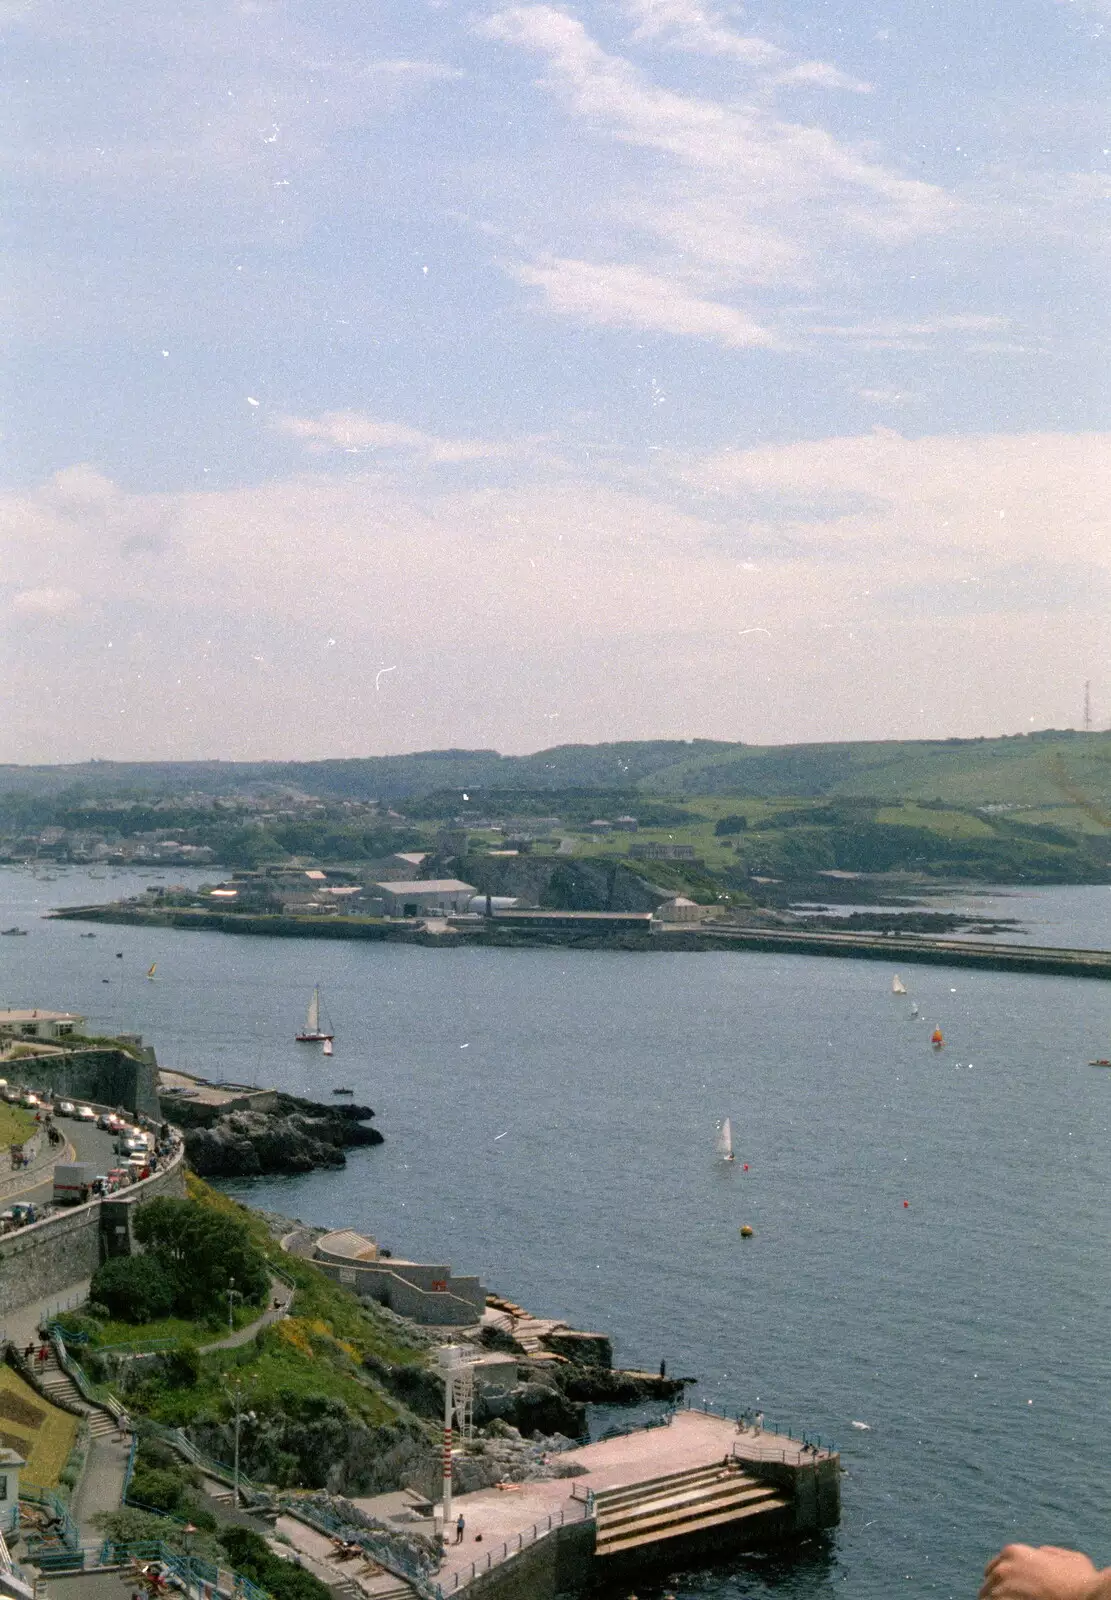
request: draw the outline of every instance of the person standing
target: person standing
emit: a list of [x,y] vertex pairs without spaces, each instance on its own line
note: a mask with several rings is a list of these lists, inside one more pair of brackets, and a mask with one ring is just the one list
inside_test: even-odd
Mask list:
[[456,1524],[456,1532],[455,1543],[459,1544],[463,1542],[465,1527],[464,1515],[460,1514],[457,1519]]

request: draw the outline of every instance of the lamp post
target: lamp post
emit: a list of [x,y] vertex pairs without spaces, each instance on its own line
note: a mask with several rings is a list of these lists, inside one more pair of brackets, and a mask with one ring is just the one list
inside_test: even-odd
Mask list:
[[184,1527],[182,1531],[185,1540],[187,1568],[186,1577],[186,1600],[191,1600],[193,1570],[192,1563],[192,1556],[193,1538],[198,1530],[190,1521]]
[[233,1489],[233,1508],[238,1511],[240,1507],[240,1438],[242,1421],[255,1421],[255,1412],[242,1412],[243,1385],[241,1380],[237,1377],[234,1382],[234,1391],[224,1390],[233,1406],[234,1424]]

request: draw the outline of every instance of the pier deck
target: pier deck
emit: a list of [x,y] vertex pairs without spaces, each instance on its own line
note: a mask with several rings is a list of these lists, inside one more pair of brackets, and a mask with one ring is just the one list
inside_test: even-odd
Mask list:
[[[775,1433],[739,1433],[733,1421],[695,1411],[677,1411],[670,1426],[639,1431],[565,1452],[559,1459],[582,1466],[586,1470],[578,1477],[526,1483],[504,1490],[493,1488],[453,1497],[453,1515],[462,1514],[466,1523],[463,1543],[447,1545],[443,1566],[437,1577],[446,1596],[465,1586],[489,1558],[494,1565],[535,1541],[538,1524],[545,1538],[548,1517],[556,1524],[585,1521],[590,1517],[584,1500],[587,1490],[595,1495],[640,1485],[703,1467],[721,1466],[725,1457],[735,1455],[743,1463],[766,1463],[805,1469],[832,1458],[829,1452],[804,1453],[799,1441]],[[372,1512],[375,1501],[358,1501],[354,1503]]]

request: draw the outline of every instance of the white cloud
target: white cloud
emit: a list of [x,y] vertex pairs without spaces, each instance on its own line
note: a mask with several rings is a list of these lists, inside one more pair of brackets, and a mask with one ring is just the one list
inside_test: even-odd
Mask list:
[[505,458],[533,447],[534,442],[509,444],[473,439],[449,439],[425,433],[402,424],[379,421],[357,412],[336,410],[317,417],[281,417],[273,424],[276,430],[304,442],[309,449],[319,453],[341,450],[350,453],[376,452],[401,453],[420,458],[431,464],[456,464]]
[[549,310],[590,323],[646,329],[713,340],[729,348],[768,347],[778,343],[776,337],[745,312],[725,304],[702,298],[676,280],[627,265],[594,263],[572,260],[555,260],[548,263],[514,268],[514,275],[522,282],[542,290]]
[[779,85],[818,87],[846,90],[858,94],[870,94],[874,85],[852,77],[830,64],[819,61],[804,61],[777,76],[775,80]]
[[81,608],[82,598],[78,591],[68,588],[44,588],[19,590],[12,595],[10,603],[13,612],[24,615],[48,617],[60,617],[75,613]]
[[[28,706],[25,730],[8,718],[2,758],[83,754],[333,754],[475,742],[527,749],[549,741],[544,715],[562,706],[560,736],[575,739],[657,734],[760,738],[923,735],[1025,725],[1029,703],[1071,705],[1079,660],[1106,659],[1111,642],[1111,436],[1047,434],[918,438],[883,432],[664,458],[660,478],[631,492],[568,475],[556,484],[524,464],[511,484],[434,490],[376,476],[312,477],[207,493],[129,494],[80,468],[26,495],[0,495],[8,591],[27,596],[0,652],[13,707]],[[52,629],[31,624],[65,614],[68,648],[60,660]],[[918,721],[903,690],[928,685],[928,717]],[[397,665],[389,697],[372,693],[375,671]],[[414,429],[391,432],[408,450]]]
[[693,53],[731,57],[741,62],[764,65],[779,61],[785,52],[763,39],[738,34],[716,13],[692,0],[628,0],[626,10],[637,23],[632,38],[638,42],[650,41],[669,48]]
[[[653,81],[629,60],[604,50],[578,19],[550,4],[512,6],[484,20],[480,31],[545,61],[544,85],[611,155],[611,177],[595,207],[599,219],[598,247],[608,264],[593,266],[599,281],[615,278],[615,241],[627,238],[628,272],[671,282],[674,298],[723,305],[736,284],[800,285],[819,278],[849,247],[893,247],[953,224],[960,209],[940,187],[904,176],[822,128],[782,118],[757,93],[749,103],[681,93]],[[778,342],[749,311],[732,308],[663,322],[656,314],[660,296],[630,290],[620,320],[643,327],[714,336],[710,323],[717,316],[721,343]],[[639,40],[685,41],[708,50],[720,20],[688,0],[635,4]],[[865,89],[820,63],[802,63],[795,79]],[[622,145],[656,160],[650,181],[644,178],[643,160],[621,161]],[[538,248],[532,279],[546,286],[554,269]],[[604,295],[584,292],[580,307],[588,318]],[[577,270],[585,277],[591,250],[584,249]],[[764,337],[741,333],[745,319]],[[638,308],[648,319],[636,324]]]

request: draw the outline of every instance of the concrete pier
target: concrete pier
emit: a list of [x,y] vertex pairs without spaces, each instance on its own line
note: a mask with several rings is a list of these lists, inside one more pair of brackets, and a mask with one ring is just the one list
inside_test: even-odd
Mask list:
[[830,1450],[813,1451],[780,1434],[740,1432],[734,1421],[692,1410],[677,1412],[669,1426],[640,1430],[564,1453],[559,1459],[582,1468],[581,1476],[487,1489],[455,1498],[452,1511],[464,1516],[464,1540],[448,1544],[437,1581],[445,1597],[463,1593],[471,1600],[547,1600],[561,1591],[608,1578],[618,1580],[647,1566],[691,1564],[719,1559],[725,1552],[785,1541],[836,1525],[840,1511],[840,1457]]

